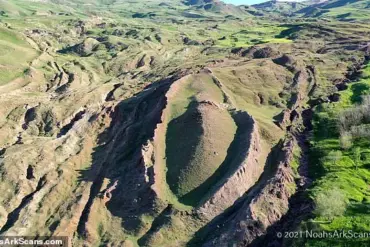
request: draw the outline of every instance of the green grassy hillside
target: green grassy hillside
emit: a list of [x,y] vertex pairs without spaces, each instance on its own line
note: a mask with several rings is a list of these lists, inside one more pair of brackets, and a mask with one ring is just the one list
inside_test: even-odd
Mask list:
[[370,17],[370,1],[366,0],[355,1],[351,0],[330,0],[332,1],[327,1],[319,4],[307,7],[297,12],[305,14],[305,17],[308,17],[335,18],[335,19],[345,21],[351,21],[355,20],[362,21],[368,20]]
[[[302,225],[303,229],[307,228],[317,230],[315,231],[324,230],[333,232],[337,230],[349,230],[361,232],[367,232],[369,229],[368,204],[370,199],[370,192],[368,183],[370,178],[370,174],[368,169],[369,163],[369,140],[365,133],[359,135],[350,132],[346,133],[340,130],[340,122],[343,115],[354,111],[362,107],[360,104],[367,107],[368,102],[364,99],[369,95],[370,83],[369,75],[370,71],[370,66],[367,66],[362,73],[362,77],[358,82],[354,82],[349,85],[348,89],[340,93],[340,98],[339,102],[333,103],[328,103],[317,107],[314,119],[314,135],[311,141],[312,145],[310,174],[315,181],[310,192],[312,198],[316,201],[318,209],[315,218]],[[306,240],[305,246],[322,246],[323,243],[330,245],[341,246],[341,244],[345,244],[347,240],[336,240],[330,239],[317,241],[319,240]],[[367,243],[367,238],[360,238],[351,240],[356,244]],[[357,127],[362,127],[367,128],[367,123],[368,119],[362,119]],[[335,205],[330,205],[328,200],[335,200]],[[356,131],[354,125],[351,131]],[[344,206],[339,206],[342,202]]]
[[30,62],[37,57],[40,52],[36,50],[27,42],[26,37],[4,27],[0,27],[0,72],[1,76],[0,85],[3,85],[14,79],[27,75],[30,70]]

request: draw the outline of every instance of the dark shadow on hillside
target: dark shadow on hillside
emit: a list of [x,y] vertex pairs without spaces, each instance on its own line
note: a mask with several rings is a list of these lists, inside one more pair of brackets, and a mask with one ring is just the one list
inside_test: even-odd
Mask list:
[[174,211],[172,207],[172,205],[168,205],[154,220],[150,228],[138,241],[139,246],[150,246],[149,242],[152,235],[154,233],[160,230],[164,225],[169,224],[170,224],[171,220],[171,215],[172,215]]
[[304,27],[300,24],[292,25],[294,24],[287,24],[279,26],[288,28],[280,32],[280,34],[276,35],[275,38],[294,38],[294,35],[292,34],[295,34],[302,30],[303,28]]
[[223,212],[223,213],[216,217],[207,224],[197,231],[192,239],[187,243],[186,247],[196,247],[200,246],[208,240],[213,236],[218,236],[221,230],[220,226],[227,227],[226,222],[234,217],[238,212],[244,205],[248,205],[253,199],[257,195],[261,192],[264,186],[269,179],[276,173],[277,169],[277,165],[282,157],[281,154],[282,154],[281,150],[283,145],[282,141],[275,145],[272,149],[270,153],[267,158],[263,173],[257,182],[241,197],[230,207]]
[[363,164],[361,167],[368,170],[370,169],[370,163],[365,163],[367,164]]
[[353,93],[353,95],[351,97],[351,102],[354,103],[361,103],[362,99],[362,96],[367,94],[369,92],[370,86],[365,83],[358,83],[353,85],[352,85],[351,89]]
[[356,216],[356,215],[360,216],[365,214],[369,214],[370,212],[370,203],[366,203],[362,202],[364,203],[355,203],[348,205],[348,206],[346,210],[345,214],[352,217],[352,216]]
[[313,141],[318,142],[322,141],[326,139],[334,139],[325,142],[325,148],[322,146],[311,146],[309,149],[309,160],[310,166],[309,173],[309,177],[313,179],[313,180],[317,180],[324,176],[328,172],[324,168],[322,164],[322,158],[326,156],[326,154],[330,151],[331,147],[336,148],[338,147],[338,141],[339,136],[337,128],[337,123],[336,119],[329,117],[322,117],[318,118],[315,114],[314,119],[315,123],[313,127],[313,137],[314,135]]
[[340,1],[335,1],[326,5],[321,8],[326,9],[341,7],[345,6],[345,5],[353,3],[358,2],[358,0],[338,0]]
[[228,177],[233,174],[244,161],[247,154],[249,150],[250,144],[250,136],[254,122],[248,113],[244,112],[235,112],[232,116],[237,126],[237,130],[235,134],[234,139],[231,143],[229,149],[228,147],[226,158],[216,171],[204,182],[199,186],[188,193],[179,200],[184,203],[188,203],[190,202],[192,206],[196,206],[203,197],[202,201],[207,200],[209,196],[213,194],[215,190],[222,186],[226,179]]
[[[204,131],[202,127],[202,118],[201,114],[197,108],[199,103],[194,100],[192,100],[185,113],[169,122],[168,124],[166,136],[166,165],[168,170],[166,176],[167,183],[175,195],[181,194],[181,188],[178,187],[183,181],[185,175],[191,164]],[[184,200],[184,204],[192,204],[190,201]]]
[[351,16],[351,13],[344,13],[346,14],[341,14],[337,16],[336,15],[336,19],[343,20]]
[[333,138],[334,139],[338,139],[339,135],[337,119],[331,116],[325,112],[324,108],[320,105],[316,108],[316,113],[313,118],[314,126],[313,125],[314,131],[314,141],[320,141]]
[[[147,143],[154,135],[154,131],[157,125],[161,120],[161,115],[166,103],[165,95],[172,81],[178,79],[174,77],[169,79],[160,81],[147,88],[148,89],[128,99],[121,102],[113,109],[106,109],[112,120],[110,126],[102,133],[98,137],[98,143],[92,155],[92,163],[89,169],[79,171],[80,173],[79,181],[92,182],[89,198],[87,203],[80,218],[77,231],[79,235],[86,236],[86,226],[93,203],[96,198],[104,198],[105,204],[112,215],[122,219],[122,227],[127,231],[134,234],[141,230],[144,226],[139,216],[146,214],[157,214],[163,207],[157,204],[155,193],[151,187],[154,182],[154,174],[153,167],[145,167],[142,151],[145,147]],[[103,191],[103,186],[105,179],[109,179],[110,183]]]

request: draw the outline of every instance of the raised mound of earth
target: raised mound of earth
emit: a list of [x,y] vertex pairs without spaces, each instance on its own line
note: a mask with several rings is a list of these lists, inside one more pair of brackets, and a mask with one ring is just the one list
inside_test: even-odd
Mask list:
[[[162,123],[158,125],[154,139],[156,161],[154,165],[160,167],[158,173],[166,173],[165,177],[161,175],[162,182],[156,181],[158,184],[167,183],[170,191],[174,194],[178,201],[186,205],[196,206],[216,185],[223,177],[225,172],[230,172],[243,162],[242,158],[239,164],[232,163],[232,157],[238,155],[236,150],[249,147],[249,136],[244,143],[240,138],[241,128],[252,130],[253,122],[245,122],[243,127],[238,123],[233,108],[227,101],[227,97],[214,77],[208,72],[202,72],[195,75],[189,75],[173,83],[166,96],[167,104],[162,114]],[[158,193],[163,194],[164,186]]]
[[[228,148],[233,140],[236,132],[236,126],[228,110],[223,105],[223,100],[221,92],[213,82],[211,77],[204,76],[200,75],[193,78],[188,78],[189,82],[179,85],[179,92],[168,98],[169,102],[169,112],[170,118],[167,126],[165,147],[167,175],[166,176],[168,184],[175,195],[181,198],[185,198],[192,199],[189,195],[206,183],[209,178],[213,175],[220,166],[226,157]],[[193,195],[193,200],[201,197],[209,190],[206,186],[203,191],[198,191],[199,195]]]
[[0,236],[67,236],[70,246],[194,247],[203,246],[335,246],[334,240],[292,239],[277,238],[276,232],[292,232],[303,229],[328,230],[355,229],[370,232],[370,218],[367,213],[370,192],[368,187],[370,158],[369,137],[370,15],[368,1],[350,1],[342,0],[291,2],[272,1],[254,6],[236,6],[216,0],[149,0],[59,1],[0,0]]

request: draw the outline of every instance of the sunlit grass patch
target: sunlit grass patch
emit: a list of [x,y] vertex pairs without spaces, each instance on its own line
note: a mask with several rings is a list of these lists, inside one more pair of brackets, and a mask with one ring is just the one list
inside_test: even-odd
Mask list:
[[[370,66],[364,69],[362,78],[359,82],[351,83],[347,90],[340,92],[341,97],[340,102],[325,104],[317,108],[317,112],[314,119],[314,136],[311,141],[312,145],[310,172],[315,181],[310,192],[313,199],[315,200],[321,192],[329,191],[334,188],[340,192],[344,197],[346,201],[346,210],[342,215],[336,216],[330,219],[316,215],[313,221],[316,226],[324,230],[331,231],[345,229],[370,230],[369,202],[370,200],[370,161],[369,157],[370,149],[370,140],[367,138],[354,138],[352,147],[344,150],[339,140],[339,130],[337,124],[339,114],[344,110],[355,106],[360,103],[361,97],[370,93],[368,89],[370,84],[368,74]],[[316,246],[315,240],[309,240],[312,246]]]

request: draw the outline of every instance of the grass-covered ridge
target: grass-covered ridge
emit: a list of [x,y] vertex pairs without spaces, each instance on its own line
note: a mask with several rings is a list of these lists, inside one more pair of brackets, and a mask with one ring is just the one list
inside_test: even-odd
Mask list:
[[10,81],[27,73],[29,69],[29,64],[39,53],[27,42],[25,37],[15,32],[4,27],[0,27],[0,85],[6,84]]
[[369,12],[370,1],[366,0],[355,1],[351,0],[328,0],[330,1],[325,1],[321,3],[306,7],[297,12],[300,13],[307,17],[326,18],[334,18],[338,20],[345,21],[362,21],[366,22],[370,17],[370,10]]
[[162,127],[157,139],[156,145],[157,149],[161,154],[157,160],[157,164],[165,170],[161,171],[166,174],[163,183],[168,183],[169,188],[172,192],[168,193],[170,201],[172,193],[177,197],[179,201],[187,205],[195,206],[208,191],[215,181],[208,180],[220,166],[226,157],[228,148],[234,138],[236,127],[235,123],[227,109],[222,106],[224,98],[222,93],[209,74],[203,73],[198,75],[190,76],[175,83],[168,98],[168,104],[164,113],[164,129],[165,133],[162,133]]
[[[366,232],[370,231],[370,219],[369,215],[370,199],[370,173],[369,169],[370,163],[370,139],[366,136],[351,136],[349,140],[343,140],[343,134],[340,133],[340,119],[343,112],[352,111],[357,108],[361,107],[360,104],[367,104],[367,102],[361,102],[365,95],[369,95],[370,81],[369,75],[370,69],[369,65],[362,71],[362,78],[357,82],[351,83],[345,91],[340,92],[340,98],[339,102],[322,104],[316,107],[316,112],[314,116],[314,133],[311,142],[312,147],[311,151],[310,172],[311,176],[315,181],[311,190],[311,196],[314,200],[316,204],[315,218],[306,226],[318,230],[320,229],[329,231],[342,230],[349,230]],[[330,246],[341,246],[346,240],[307,240],[306,246],[322,246],[323,242],[328,241],[326,244],[334,244]],[[359,242],[368,241],[368,239],[358,239]],[[362,127],[368,124],[363,122]],[[330,204],[331,200],[334,204]]]

